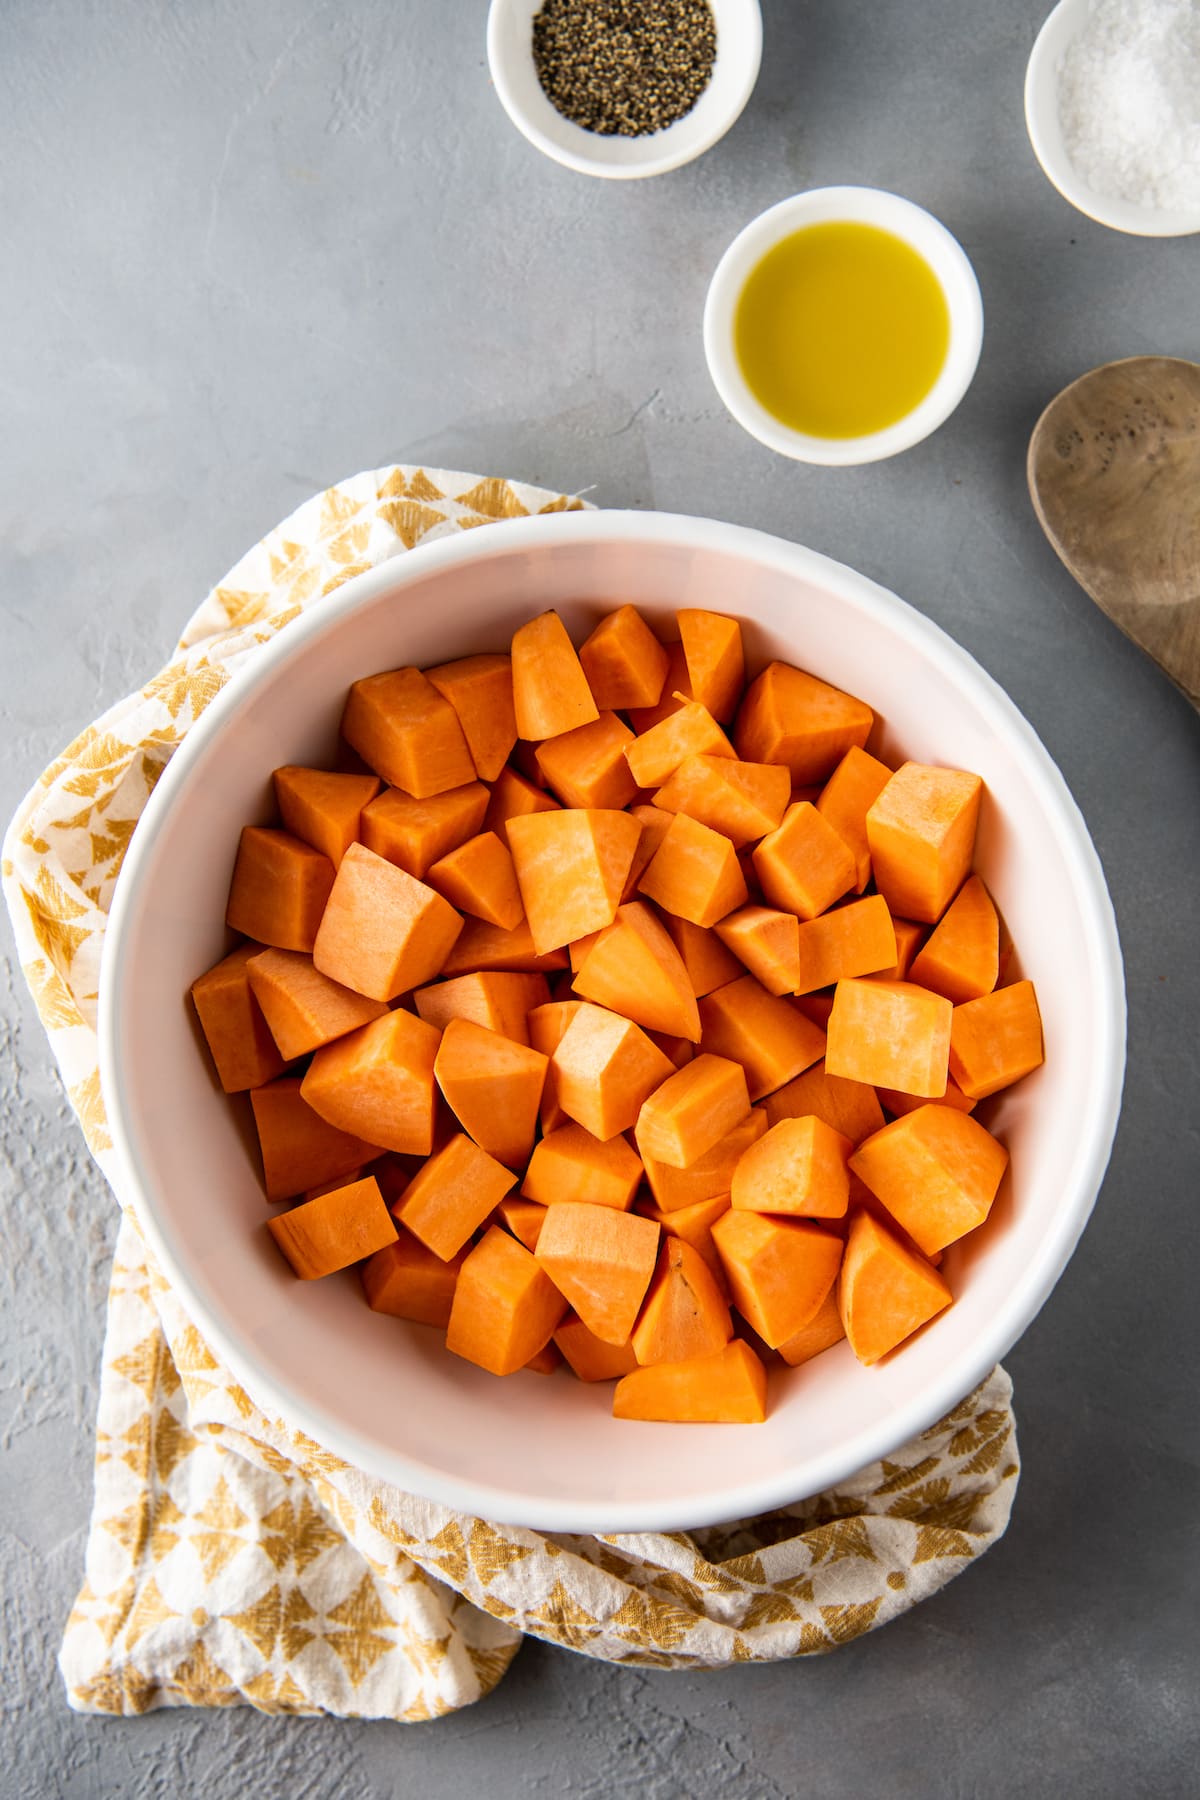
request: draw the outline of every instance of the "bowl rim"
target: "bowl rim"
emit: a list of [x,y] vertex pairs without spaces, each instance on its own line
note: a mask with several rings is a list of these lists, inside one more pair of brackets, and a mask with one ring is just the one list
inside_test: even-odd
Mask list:
[[[974,378],[983,343],[983,305],[978,280],[966,251],[944,224],[919,204],[887,190],[858,185],[839,185],[805,190],[782,199],[749,221],[728,246],[711,276],[703,313],[703,342],[710,375],[724,405],[741,427],[769,448],[798,461],[827,466],[857,466],[886,459],[916,445],[937,430],[959,405]],[[734,320],[745,281],[761,257],[790,234],[809,225],[845,220],[874,225],[899,237],[928,264],[944,294],[951,328],[944,364],[931,388],[911,411],[882,430],[849,438],[823,438],[797,431],[771,414],[745,382],[734,347]]]
[[[441,1505],[533,1529],[587,1533],[678,1529],[766,1511],[835,1485],[930,1427],[981,1382],[1039,1312],[1074,1250],[1100,1189],[1118,1124],[1125,1061],[1125,986],[1115,915],[1097,852],[1066,782],[1029,722],[995,680],[942,629],[881,585],[820,553],[747,527],[683,515],[614,510],[565,513],[498,522],[417,547],[353,578],[295,619],[234,674],[181,741],[155,787],[128,847],[108,918],[101,968],[98,1014],[100,1076],[122,1200],[132,1204],[153,1255],[186,1310],[224,1363],[264,1410],[284,1420],[357,1468]],[[421,581],[427,574],[486,555],[520,555],[532,545],[579,542],[592,538],[739,554],[780,573],[831,588],[866,615],[902,631],[946,677],[965,688],[988,722],[1008,736],[1021,760],[1034,766],[1068,860],[1080,905],[1080,930],[1088,936],[1101,983],[1097,1065],[1104,1077],[1093,1085],[1062,1205],[1008,1306],[989,1320],[970,1362],[951,1364],[941,1379],[880,1421],[807,1465],[800,1494],[796,1474],[785,1467],[769,1480],[732,1481],[689,1513],[687,1502],[642,1501],[607,1503],[541,1501],[480,1479],[468,1481],[379,1446],[254,1364],[252,1350],[209,1315],[178,1254],[170,1223],[161,1218],[126,1106],[119,1068],[123,985],[134,947],[127,927],[152,867],[157,827],[208,744],[279,668],[362,604]]]
[[[517,13],[525,10],[531,0],[490,0],[486,31],[487,61],[496,93],[510,121],[533,146],[549,158],[578,173],[609,180],[636,180],[670,172],[700,157],[728,132],[744,110],[759,77],[762,49],[762,21],[759,0],[709,0],[718,24],[718,62],[720,58],[721,12],[737,10],[741,74],[724,108],[707,131],[697,132],[694,114],[703,94],[689,113],[656,133],[621,141],[628,146],[639,146],[639,153],[617,163],[595,154],[596,136],[559,114],[546,102],[564,142],[541,124],[523,98],[513,77],[514,65],[505,34]],[[532,0],[532,12],[536,11],[542,0]]]
[[1200,232],[1200,211],[1152,210],[1120,198],[1106,196],[1093,189],[1074,167],[1063,142],[1057,107],[1056,63],[1080,29],[1091,0],[1058,0],[1038,31],[1028,60],[1024,85],[1024,115],[1030,144],[1046,178],[1069,204],[1096,223],[1128,235],[1156,238],[1187,236]]

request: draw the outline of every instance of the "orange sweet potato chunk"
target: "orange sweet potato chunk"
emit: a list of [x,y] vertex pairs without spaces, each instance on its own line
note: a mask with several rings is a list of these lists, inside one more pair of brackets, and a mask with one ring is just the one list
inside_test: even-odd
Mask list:
[[282,1072],[285,1064],[251,988],[247,970],[248,961],[260,952],[260,945],[251,943],[240,946],[192,984],[190,994],[221,1085],[226,1094],[263,1086]]
[[533,813],[559,810],[559,802],[516,769],[506,765],[493,785],[483,821],[485,829],[494,833],[508,845],[508,824],[511,819]]
[[952,1293],[935,1268],[886,1229],[871,1213],[864,1210],[855,1214],[850,1227],[838,1289],[839,1310],[846,1336],[856,1357],[868,1366],[881,1359],[952,1302]]
[[856,884],[855,860],[843,839],[811,803],[801,802],[790,806],[780,826],[761,840],[753,852],[753,865],[764,896],[772,906],[793,912],[800,920],[813,920]]
[[910,979],[951,1000],[956,1006],[990,993],[995,988],[999,970],[999,919],[991,898],[979,876],[969,876],[910,966]]
[[836,1282],[811,1320],[778,1346],[779,1355],[791,1366],[800,1366],[844,1339],[846,1335],[838,1305]]
[[982,793],[982,780],[972,773],[908,762],[895,773],[867,813],[866,826],[876,884],[893,913],[926,924],[939,920],[970,870]]
[[598,718],[598,711],[577,653],[557,612],[549,611],[519,627],[511,642],[513,692],[518,738],[536,742],[557,736]]
[[363,808],[360,839],[366,847],[419,880],[424,878],[431,865],[479,832],[489,805],[488,791],[482,782],[474,781],[421,801],[395,789],[386,790]]
[[694,1058],[696,1047],[691,1040],[654,1031],[646,1033],[655,1045],[664,1054],[675,1069],[681,1069]]
[[734,1334],[729,1308],[711,1271],[699,1252],[679,1236],[667,1235],[661,1243],[655,1271],[631,1339],[639,1365],[681,1361],[717,1353]]
[[823,782],[851,746],[863,747],[873,724],[873,712],[863,702],[792,666],[775,661],[762,671],[746,691],[735,722],[734,739],[738,755],[748,761],[784,764],[796,785]]
[[813,1115],[781,1120],[742,1155],[732,1177],[731,1198],[733,1208],[777,1215],[838,1219],[846,1214],[849,1198],[848,1158],[853,1148],[852,1141]]
[[535,1251],[547,1210],[545,1206],[517,1196],[508,1196],[496,1207],[495,1222],[500,1223],[530,1251]]
[[419,669],[408,667],[369,676],[351,685],[341,723],[341,736],[385,781],[417,799],[428,798],[475,781],[475,765],[455,709]]
[[843,980],[895,968],[898,958],[896,934],[887,904],[880,895],[871,895],[799,924],[797,944],[800,973],[794,991],[803,995]]
[[552,1338],[523,1365],[525,1371],[544,1376],[553,1374],[561,1366],[563,1359]]
[[650,1030],[648,1035],[676,1069],[680,1069],[693,1060],[697,1048],[690,1039]]
[[633,778],[638,787],[647,789],[659,787],[666,782],[687,758],[700,755],[733,759],[735,752],[726,735],[706,708],[697,701],[684,698],[676,711],[626,745],[624,752]]
[[229,894],[226,921],[230,928],[262,945],[310,953],[334,882],[335,869],[328,858],[288,832],[247,826],[242,830]]
[[620,1379],[614,1392],[613,1416],[620,1419],[689,1423],[762,1423],[766,1417],[766,1373],[762,1363],[748,1343],[737,1337],[713,1355],[640,1368]]
[[292,1061],[382,1015],[387,1009],[385,1002],[373,1000],[339,984],[315,969],[311,958],[297,952],[270,949],[259,951],[246,965],[251,988],[284,1060]]
[[687,1242],[704,1260],[713,1276],[719,1291],[727,1301],[729,1294],[727,1278],[712,1235],[712,1225],[730,1206],[729,1193],[722,1193],[667,1212],[652,1199],[644,1198],[638,1201],[636,1210],[659,1225],[664,1232]]
[[682,960],[693,992],[697,999],[741,977],[743,970],[741,963],[721,942],[713,927],[700,927],[669,913],[665,922]]
[[585,1002],[572,999],[550,1000],[531,1009],[527,1018],[530,1045],[552,1058],[573,1018]]
[[313,948],[313,961],[320,973],[374,999],[388,1001],[426,982],[439,972],[462,928],[462,918],[437,892],[359,843],[349,848],[337,873]]
[[632,1344],[612,1345],[597,1337],[576,1314],[569,1312],[555,1331],[553,1340],[578,1379],[589,1382],[613,1380],[634,1370],[638,1365]]
[[582,1002],[571,999],[550,1002],[531,1009],[527,1016],[528,1039],[531,1045],[549,1058],[540,1112],[542,1133],[546,1135],[568,1123],[568,1116],[557,1101],[557,1071],[553,1058],[563,1035]]
[[442,974],[447,980],[476,972],[500,972],[547,973],[567,968],[568,958],[566,949],[555,949],[540,955],[535,949],[528,921],[524,920],[510,931],[477,919],[467,918],[458,937],[442,964]]
[[626,902],[636,897],[641,877],[660,844],[670,824],[670,817],[652,805],[640,804],[628,808],[629,815],[638,821],[640,834],[622,895],[622,901]]
[[723,725],[732,720],[741,696],[744,677],[744,656],[740,623],[735,618],[701,609],[678,609],[676,615],[688,675],[689,691]]
[[550,1002],[546,976],[536,973],[485,970],[438,982],[417,990],[413,997],[419,1017],[442,1030],[453,1018],[470,1020],[520,1044],[530,1044],[527,1022],[529,1012]]
[[711,927],[750,898],[733,844],[723,835],[681,813],[674,816],[642,878],[639,891],[659,904],[665,911],[701,927]]
[[[370,1171],[377,1181],[390,1211],[394,1209],[409,1181],[421,1166],[423,1159],[419,1156],[386,1151],[372,1165]],[[435,1122],[435,1143],[439,1144],[446,1141],[453,1131],[453,1122],[444,1133],[439,1134],[438,1127]]]
[[691,1166],[749,1114],[750,1104],[744,1071],[738,1063],[709,1053],[700,1055],[659,1085],[640,1107],[635,1134],[641,1155],[682,1170]]
[[660,699],[671,658],[634,606],[626,604],[604,616],[580,648],[579,659],[596,705],[603,710],[656,707]]
[[945,1094],[953,1008],[948,1001],[912,983],[849,979],[838,982],[828,1025],[825,1061],[828,1073],[874,1085],[885,1086],[933,1100]]
[[731,1208],[712,1225],[713,1237],[723,1261],[736,1307],[767,1345],[774,1348],[792,1336],[813,1318],[832,1286],[839,1269],[843,1248],[841,1239],[806,1221],[771,1217],[763,1213]]
[[577,974],[585,958],[601,934],[597,931],[587,934],[583,937],[572,941],[567,947],[571,970],[573,975]]
[[704,1154],[686,1168],[681,1169],[649,1156],[643,1158],[646,1177],[657,1205],[665,1212],[671,1213],[720,1196],[728,1197],[731,1189],[733,1172],[743,1152],[769,1129],[763,1109],[753,1109]]
[[787,999],[769,994],[753,975],[745,975],[708,995],[700,1003],[702,1049],[734,1060],[744,1068],[751,1101],[775,1091],[821,1058],[826,1048],[825,1033]]
[[918,923],[893,916],[892,925],[896,943],[896,961],[891,967],[872,972],[872,979],[888,981],[902,981],[908,979],[910,967],[917,950],[926,932],[926,928]]
[[857,746],[851,746],[820,791],[815,803],[818,811],[845,841],[855,859],[857,874],[856,891],[862,893],[870,881],[872,870],[866,823],[866,814],[894,773],[883,763]]
[[510,853],[506,844],[492,832],[484,832],[466,841],[433,864],[427,872],[427,883],[456,909],[505,930],[513,930],[524,918],[524,910]]
[[673,813],[682,813],[722,833],[739,849],[779,827],[790,802],[790,782],[786,769],[775,765],[753,764],[712,754],[687,756],[654,795],[654,806]]
[[977,1121],[957,1109],[929,1103],[887,1125],[857,1146],[849,1165],[925,1255],[932,1255],[986,1220],[1009,1160],[1007,1150]]
[[639,823],[624,812],[604,809],[565,809],[511,818],[508,823],[508,841],[535,950],[543,954],[613,923],[640,835]]
[[611,711],[602,711],[597,719],[542,743],[537,752],[537,765],[544,782],[567,809],[622,809],[633,801],[638,791],[625,755],[625,747],[634,743],[634,733]]
[[619,906],[614,922],[594,937],[579,965],[573,987],[579,995],[620,1014],[646,1029],[697,1042],[700,1036],[699,1013],[687,971],[670,935],[645,902],[633,902]]
[[448,1260],[437,1256],[408,1231],[400,1228],[395,1240],[370,1256],[361,1266],[360,1276],[368,1305],[377,1312],[445,1329],[449,1323],[455,1287],[464,1256],[460,1254]]
[[361,837],[361,811],[379,792],[380,782],[378,776],[341,773],[290,765],[274,770],[273,781],[276,802],[285,830],[323,854],[337,867],[350,844]]
[[728,915],[715,926],[718,937],[773,996],[794,993],[800,983],[800,965],[798,945],[799,924],[794,914],[750,903]]
[[619,1346],[629,1339],[655,1267],[660,1233],[656,1224],[638,1215],[578,1202],[560,1202],[549,1207],[538,1242],[537,1261],[589,1329],[605,1342]]
[[479,779],[494,782],[509,757],[517,740],[511,658],[501,654],[478,654],[426,670],[427,679],[455,710]]
[[[345,1186],[361,1177],[364,1171],[360,1166],[336,1178],[306,1188],[300,1197],[306,1201],[314,1199],[335,1188]],[[377,1164],[370,1170],[375,1179],[379,1181],[379,1165]],[[389,1197],[384,1193],[385,1202]],[[384,1191],[381,1183],[381,1193]]]
[[267,1228],[296,1275],[303,1280],[316,1279],[350,1266],[368,1257],[396,1238],[396,1229],[373,1178],[368,1178],[331,1190],[267,1221]]
[[436,1080],[455,1115],[476,1143],[509,1168],[521,1168],[532,1153],[548,1059],[541,1053],[464,1019],[453,1019],[445,1027],[434,1065]]
[[628,1211],[643,1175],[641,1159],[621,1134],[601,1141],[573,1121],[545,1136],[535,1147],[527,1167],[521,1190],[522,1196],[548,1206],[566,1199]]
[[550,1060],[558,1106],[572,1119],[603,1141],[635,1126],[644,1102],[674,1071],[672,1064],[640,1027],[614,1013],[590,1003],[579,1004]]
[[508,1375],[525,1366],[549,1340],[568,1307],[565,1300],[525,1246],[498,1226],[492,1226],[465,1258],[457,1282],[446,1337],[447,1350],[497,1375]]
[[338,1128],[316,1113],[302,1094],[300,1078],[284,1077],[249,1093],[262,1156],[264,1185],[268,1199],[286,1199],[360,1169],[380,1154],[381,1146]]
[[463,1133],[458,1133],[416,1172],[393,1209],[400,1222],[428,1249],[444,1261],[452,1260],[515,1185],[517,1177]]
[[628,708],[629,721],[635,733],[641,736],[675,712],[692,697],[688,683],[685,656],[681,642],[664,645],[668,659],[666,672],[658,703],[652,706]]
[[812,1115],[855,1144],[884,1126],[884,1116],[874,1086],[829,1074],[823,1058],[765,1099],[761,1109],[772,1127],[785,1119]]
[[510,767],[524,779],[539,789],[544,785],[538,758],[539,744],[524,740],[518,740],[510,759]]
[[[906,1115],[929,1103],[923,1098],[881,1086],[875,1090],[880,1106],[894,1117]],[[938,1097],[937,1103],[968,1114],[972,1113],[977,1102],[963,1094],[952,1076],[948,1076],[945,1095]],[[882,1129],[881,1123],[874,1129]]]
[[301,1085],[304,1100],[331,1125],[392,1151],[426,1157],[432,1150],[435,1118],[434,1062],[440,1036],[433,1027],[404,1010],[394,1010],[316,1052]]
[[953,1008],[948,1066],[964,1096],[979,1101],[1020,1079],[1044,1061],[1042,1025],[1033,983],[1025,979]]

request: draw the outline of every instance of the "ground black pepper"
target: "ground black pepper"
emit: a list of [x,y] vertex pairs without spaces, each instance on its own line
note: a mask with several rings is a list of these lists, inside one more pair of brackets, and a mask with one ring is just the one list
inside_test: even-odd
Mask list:
[[643,136],[671,125],[691,110],[711,77],[716,51],[716,28],[708,0],[545,0],[533,21],[533,53],[539,81],[555,108],[572,122],[601,135]]

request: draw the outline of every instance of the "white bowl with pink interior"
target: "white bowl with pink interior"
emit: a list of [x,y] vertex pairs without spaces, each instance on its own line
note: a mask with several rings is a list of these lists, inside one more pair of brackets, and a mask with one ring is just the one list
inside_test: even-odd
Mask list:
[[[288,626],[217,697],[174,755],[131,841],[109,921],[100,997],[101,1074],[125,1198],[132,1201],[154,1254],[204,1336],[260,1405],[377,1477],[467,1512],[547,1530],[630,1531],[691,1527],[760,1512],[830,1487],[930,1425],[974,1387],[1037,1315],[1070,1257],[1104,1177],[1118,1115],[1124,1064],[1124,990],[1119,943],[1103,873],[1081,816],[1048,752],[1003,690],[941,630],[874,582],[813,552],[731,524],[665,515],[597,511],[509,521],[425,546],[352,580]],[[865,698],[878,714],[871,747],[887,760],[913,759],[976,770],[987,783],[976,860],[1037,990],[1045,1029],[1045,1066],[980,1109],[1011,1153],[1011,1167],[986,1226],[947,1251],[943,1267],[956,1302],[883,1365],[859,1366],[845,1341],[798,1369],[771,1369],[768,1422],[757,1426],[685,1426],[613,1420],[610,1385],[522,1374],[501,1381],[445,1352],[439,1332],[370,1312],[354,1272],[298,1283],[263,1228],[268,1212],[240,1113],[218,1089],[186,997],[190,983],[226,951],[226,895],[241,826],[270,818],[271,771],[280,764],[330,762],[348,684],[379,669],[505,648],[519,623],[555,606],[578,643],[605,610],[627,600],[663,627],[677,606],[717,608],[742,620],[750,673],[778,657]]]

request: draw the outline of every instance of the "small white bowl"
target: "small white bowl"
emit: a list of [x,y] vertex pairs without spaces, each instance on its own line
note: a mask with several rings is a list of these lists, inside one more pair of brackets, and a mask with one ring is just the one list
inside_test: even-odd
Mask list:
[[1063,56],[1082,27],[1088,11],[1089,0],[1061,0],[1047,18],[1036,39],[1027,66],[1024,95],[1026,125],[1032,148],[1048,180],[1071,205],[1095,222],[1127,234],[1156,237],[1172,237],[1200,232],[1200,211],[1153,210],[1094,191],[1072,163],[1063,137],[1058,106],[1058,74]]
[[716,57],[710,81],[689,113],[663,130],[640,137],[606,136],[577,126],[557,111],[540,85],[532,54],[532,22],[543,0],[491,0],[487,30],[487,55],[496,92],[514,125],[543,153],[577,172],[610,179],[635,179],[665,173],[697,158],[727,132],[742,112],[756,82],[761,61],[762,27],[759,0],[710,0],[717,36]]
[[[742,427],[771,449],[797,460],[824,465],[857,465],[884,459],[916,444],[941,425],[959,403],[973,379],[982,344],[983,320],[982,300],[974,270],[958,242],[932,215],[908,200],[877,189],[847,186],[809,190],[780,202],[752,220],[734,240],[718,264],[708,289],[703,326],[705,352],[711,377],[724,404]],[[932,388],[911,412],[881,431],[850,438],[825,438],[800,433],[779,420],[759,401],[744,378],[735,349],[735,314],[747,279],[762,257],[777,243],[803,227],[836,221],[862,222],[889,231],[906,242],[930,266],[943,291],[949,312],[950,334],[945,362]]]

